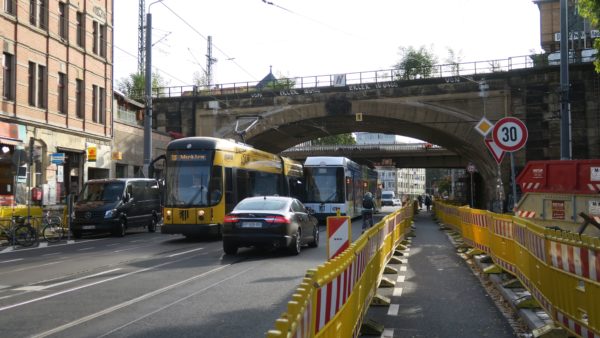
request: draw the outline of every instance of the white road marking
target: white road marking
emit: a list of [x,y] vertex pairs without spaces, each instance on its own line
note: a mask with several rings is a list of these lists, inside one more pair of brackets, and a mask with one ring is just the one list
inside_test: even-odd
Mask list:
[[405,266],[401,266],[400,269],[401,272],[406,272],[407,271],[407,267]]
[[61,254],[59,253],[61,252],[58,252],[54,253],[50,253],[42,255],[44,257],[55,255]]
[[86,276],[82,276],[82,277],[64,281],[53,284],[51,284],[44,287],[46,288],[50,288],[70,283],[78,281],[95,277],[103,275],[114,272],[122,269],[120,268],[115,268],[115,269],[104,271],[94,274]]
[[[116,305],[95,313],[47,331],[31,336],[35,338],[42,338],[57,333],[107,314],[149,298],[160,294],[199,278],[226,268],[233,264],[227,264],[200,274],[162,288]],[[166,306],[167,307],[184,300],[194,295],[226,280],[225,279],[185,297],[173,303]],[[251,269],[247,269],[227,279],[229,279],[246,272]],[[151,315],[152,314],[148,314],[144,317]]]
[[86,248],[78,249],[78,251],[84,251],[93,249],[96,247],[90,247]]
[[382,332],[381,338],[393,338],[394,334],[394,329],[384,329],[383,334]]
[[170,258],[185,254],[196,251],[202,250],[204,248],[196,248],[198,249],[194,249],[178,253],[167,256],[168,257]]
[[399,282],[400,283],[405,281],[405,276],[403,275],[399,275],[397,278],[397,282]]
[[[0,312],[32,303],[68,293],[114,280],[126,277],[143,272],[158,268],[167,265],[175,263],[189,259],[193,257],[193,256],[177,260],[175,260],[158,264],[150,267],[133,271],[120,275],[115,276],[102,280],[86,284],[69,289],[64,290],[37,298],[10,305],[5,306],[0,308]],[[229,264],[222,267],[230,266],[232,264]]]
[[14,262],[23,260],[23,258],[18,258],[20,259],[15,259],[3,261],[0,261],[0,264]]
[[393,296],[401,296],[402,294],[403,288],[399,287],[398,288],[394,288],[393,292]]
[[58,261],[52,262],[34,266],[25,267],[18,269],[8,271],[0,273],[0,275],[5,274],[13,273],[15,272],[19,272],[27,270],[34,269],[47,266],[53,265],[64,262],[64,260],[60,260]]
[[399,304],[390,304],[389,309],[387,313],[388,315],[393,316],[397,316],[399,312]]

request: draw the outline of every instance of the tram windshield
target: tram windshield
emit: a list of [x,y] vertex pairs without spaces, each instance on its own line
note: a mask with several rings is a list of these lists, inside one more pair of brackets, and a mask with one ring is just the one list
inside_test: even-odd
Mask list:
[[192,150],[190,151],[175,151],[167,153],[165,185],[166,187],[165,206],[177,207],[206,206],[217,204],[220,199],[221,195],[221,167],[212,167],[214,151],[202,151]]
[[344,168],[340,167],[305,167],[305,173],[307,190],[306,201],[308,203],[343,203],[345,195],[344,192]]

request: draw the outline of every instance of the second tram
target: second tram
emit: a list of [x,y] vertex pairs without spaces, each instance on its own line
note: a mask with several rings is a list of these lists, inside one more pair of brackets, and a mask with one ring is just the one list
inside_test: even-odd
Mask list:
[[306,158],[304,165],[306,192],[304,199],[304,204],[315,212],[315,216],[322,222],[329,216],[336,216],[339,209],[340,214],[345,216],[356,217],[361,215],[363,195],[369,190],[375,197],[379,196],[378,191],[377,174],[375,170],[344,157],[315,156]]

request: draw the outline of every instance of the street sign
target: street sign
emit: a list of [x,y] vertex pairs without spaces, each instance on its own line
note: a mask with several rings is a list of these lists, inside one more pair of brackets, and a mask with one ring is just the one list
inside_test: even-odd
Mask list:
[[476,170],[476,168],[474,164],[470,163],[469,163],[466,168],[467,172],[471,174],[475,172]]
[[487,139],[485,140],[484,140],[487,147],[489,149],[497,163],[497,165],[501,163],[505,153],[492,139]]
[[521,120],[513,117],[506,117],[499,120],[495,125],[492,134],[494,143],[502,150],[508,152],[513,152],[522,148],[527,141],[528,133],[526,126]]
[[484,117],[482,117],[482,118],[475,127],[476,130],[485,137],[492,129],[494,125],[488,120]]
[[65,160],[65,153],[51,153],[50,155],[51,159],[51,163],[61,165],[59,164],[63,164]]
[[352,240],[351,231],[352,231],[351,224],[351,218],[347,216],[330,216],[326,218],[327,230],[327,245],[328,259],[332,259],[348,248]]

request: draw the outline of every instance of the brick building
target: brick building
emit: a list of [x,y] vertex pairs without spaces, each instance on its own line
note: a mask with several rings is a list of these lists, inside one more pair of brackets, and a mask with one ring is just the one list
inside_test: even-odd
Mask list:
[[[113,29],[113,0],[52,1],[48,0],[3,0],[3,5],[0,9],[0,48],[3,68],[0,77],[0,154],[0,203],[4,203],[13,198],[24,204],[28,185],[42,191],[47,204],[61,203],[67,194],[76,192],[84,181],[92,178],[109,177],[112,153],[113,128],[112,95],[113,49],[112,45]],[[32,169],[29,174],[24,171],[28,168]],[[64,154],[64,158],[54,154]],[[27,184],[27,176],[32,180]]]

